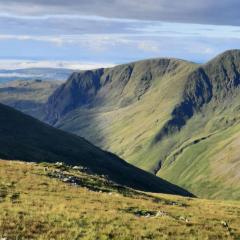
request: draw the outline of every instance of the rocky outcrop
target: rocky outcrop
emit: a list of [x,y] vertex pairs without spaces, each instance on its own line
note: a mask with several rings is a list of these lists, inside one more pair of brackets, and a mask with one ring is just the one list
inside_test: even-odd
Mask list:
[[152,60],[149,60],[117,66],[109,69],[101,69],[78,72],[73,73],[66,83],[62,85],[50,96],[45,108],[45,121],[53,125],[62,117],[71,111],[81,107],[85,107],[89,108],[97,106],[107,106],[111,105],[117,107],[124,107],[133,102],[141,99],[143,95],[147,93],[156,79],[160,78],[166,74],[174,73],[176,70],[184,61],[172,59],[156,59]]

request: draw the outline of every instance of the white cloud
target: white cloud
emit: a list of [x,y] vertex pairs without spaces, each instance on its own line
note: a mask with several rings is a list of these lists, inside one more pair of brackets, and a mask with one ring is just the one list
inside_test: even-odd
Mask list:
[[159,53],[160,49],[157,43],[153,41],[140,41],[138,45],[138,48],[144,51],[148,52],[152,52]]
[[115,47],[119,45],[129,44],[135,41],[131,39],[131,35],[125,34],[90,34],[74,35],[52,36],[45,36],[23,35],[10,35],[0,34],[0,41],[3,40],[9,40],[30,41],[34,41],[47,42],[52,43],[60,47],[64,45],[65,44],[76,44],[94,51],[104,51],[112,47]]
[[37,41],[48,42],[53,43],[60,46],[63,44],[63,40],[65,40],[61,37],[55,36],[43,36],[25,35],[16,35],[0,34],[0,41],[3,40],[12,40],[27,41],[31,40],[33,41]]
[[28,60],[22,59],[23,60],[6,59],[8,60],[3,59],[5,60],[0,60],[0,69],[12,70],[16,69],[35,68],[63,68],[77,70],[85,70],[101,68],[110,67],[114,66],[114,64],[110,63],[100,63],[88,62],[68,61],[42,61]]
[[240,3],[239,0],[223,0],[219,1],[215,0],[186,0],[182,1],[178,0],[100,0],[39,0],[0,0],[0,11],[4,13],[20,15],[29,15],[33,16],[40,15],[50,15],[61,14],[68,15],[77,14],[96,15],[111,18],[115,18],[144,19],[181,22],[211,24],[236,25],[240,25],[239,14]]
[[112,18],[114,17],[108,18],[103,16],[91,15],[87,15],[81,14],[83,15],[71,14],[55,14],[47,15],[49,14],[37,15],[22,15],[6,13],[0,11],[0,18],[9,18],[23,20],[47,20],[51,19],[60,20],[84,20],[91,21],[106,22],[125,23],[130,23],[147,22],[145,23],[150,22],[152,21],[146,19],[146,20],[131,19],[125,18]]
[[[48,0],[24,0],[26,6],[18,3],[22,1],[15,1],[15,6],[10,5],[13,1],[10,0],[9,4],[0,0],[0,58],[9,58],[50,59],[61,59],[90,61],[90,66],[84,62],[81,66],[77,62],[74,68],[83,67],[84,69],[94,67],[91,62],[99,62],[104,61],[122,63],[146,58],[159,57],[172,57],[183,58],[195,61],[202,62],[229,48],[239,48],[240,30],[240,26],[221,26],[198,24],[178,23],[158,21],[163,19],[157,18],[153,20],[151,17],[141,18],[140,15],[128,14],[122,18],[117,14],[109,15],[105,13],[99,16],[101,12],[97,5],[101,5],[100,1],[92,0],[70,0],[74,4],[67,6],[66,1],[60,0],[56,1]],[[112,2],[116,7],[116,2],[128,10],[127,6],[138,11],[151,11],[154,5],[145,0],[105,0],[105,2]],[[95,1],[95,11],[85,12],[82,10],[78,12],[70,11],[71,6],[80,5],[84,2],[90,7],[89,3]],[[165,0],[158,1],[163,3],[162,8],[158,7],[162,12],[169,3]],[[49,65],[57,65],[52,63],[44,63],[44,66]],[[62,5],[61,9],[67,11],[61,11],[56,5]],[[56,11],[52,12],[48,8],[54,7]],[[110,4],[108,4],[109,10],[111,9]],[[174,6],[178,5],[176,0]],[[134,7],[140,4],[139,8]],[[155,0],[150,0],[153,4]],[[36,4],[45,2],[45,4]],[[133,18],[129,20],[128,17]],[[188,5],[187,8],[192,6]]]

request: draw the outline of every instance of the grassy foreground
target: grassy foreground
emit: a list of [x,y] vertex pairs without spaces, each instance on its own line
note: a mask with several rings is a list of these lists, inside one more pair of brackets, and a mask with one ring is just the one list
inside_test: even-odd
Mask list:
[[227,201],[213,201],[179,197],[167,195],[138,192],[115,184],[107,180],[102,176],[93,175],[85,171],[75,170],[62,166],[15,162],[0,160],[0,238],[9,239],[116,239],[213,239],[240,239],[240,203]]

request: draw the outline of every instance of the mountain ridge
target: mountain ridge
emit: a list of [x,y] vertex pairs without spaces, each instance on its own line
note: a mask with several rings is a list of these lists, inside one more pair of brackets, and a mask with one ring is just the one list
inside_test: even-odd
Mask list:
[[[186,120],[187,119],[193,116],[193,111],[200,111],[200,108],[205,104],[207,104],[214,98],[222,101],[226,94],[230,92],[232,95],[232,91],[240,85],[240,64],[238,67],[238,72],[235,63],[236,59],[240,60],[240,51],[235,50],[231,50],[223,53],[204,65],[201,66],[190,75],[186,85],[185,90],[183,94],[183,102],[173,110],[172,114],[173,116],[172,123],[176,122],[177,117],[179,121],[179,115],[180,117],[180,124],[184,125]],[[222,92],[224,90],[223,96],[218,96],[217,88],[221,88]],[[229,76],[230,69],[224,66],[230,64],[233,70]],[[216,66],[218,66],[217,74],[212,68]],[[164,126],[163,131],[168,131],[168,126]],[[221,78],[227,81],[216,81]],[[161,138],[161,132],[158,137]],[[174,115],[178,115],[175,119]],[[223,75],[219,77],[220,73]],[[215,85],[220,84],[219,87]],[[214,74],[211,78],[211,76],[214,72]],[[184,115],[184,110],[186,110]],[[171,122],[168,124],[171,125]]]
[[[94,100],[99,102],[99,106],[104,100],[104,94],[113,95],[112,99],[118,106],[119,104],[117,97],[122,97],[120,106],[125,106],[130,102],[137,99],[139,100],[146,93],[150,87],[152,79],[156,78],[157,74],[162,76],[167,72],[175,70],[181,64],[187,64],[187,62],[183,60],[164,58],[158,59],[150,59],[145,61],[141,61],[120,65],[112,68],[82,71],[73,73],[65,84],[64,84],[50,96],[47,106],[46,112],[46,117],[45,121],[52,123],[52,124],[57,122],[57,118],[67,114],[71,110],[82,105],[89,105],[91,109],[90,101],[94,101],[90,97],[98,97]],[[154,72],[148,71],[139,76],[138,77],[138,68],[140,68],[146,64],[150,65],[150,68],[158,69],[153,65],[160,65],[158,72]],[[63,102],[59,103],[55,102],[55,105],[51,107],[51,105],[55,99],[57,95],[61,99],[65,96],[68,96],[68,103]],[[129,87],[129,83],[133,85],[132,87],[136,90],[129,96],[124,96],[124,90]],[[92,82],[88,82],[88,86],[84,86],[84,81],[89,81],[89,74],[93,76],[96,86]],[[89,96],[82,93],[91,90],[92,95]],[[71,107],[68,109],[61,109],[62,105],[68,105]],[[81,98],[82,99],[76,99],[75,95],[76,91]],[[55,115],[56,119],[51,115],[51,111],[56,111]],[[134,77],[141,80],[134,82]],[[135,87],[133,84],[139,84]],[[84,99],[86,102],[80,102]],[[58,112],[58,105],[59,105],[60,109]],[[131,92],[134,90],[130,88]]]
[[[186,177],[181,178],[180,166],[174,167],[180,164],[185,167],[185,162],[195,162],[193,153],[189,156],[185,155],[193,149],[217,138],[217,141],[222,141],[219,134],[227,129],[231,132],[234,127],[238,122],[239,116],[238,112],[239,106],[238,102],[240,50],[232,50],[223,53],[205,64],[199,64],[173,59],[157,59],[137,62],[102,70],[104,76],[99,80],[100,88],[92,95],[88,104],[77,104],[69,111],[62,111],[60,107],[71,105],[71,84],[73,80],[71,76],[62,88],[55,105],[48,105],[48,110],[57,116],[53,125],[58,128],[83,136],[91,142],[122,157],[137,166],[182,186],[203,197],[212,197],[216,196],[227,198],[227,186],[222,186],[226,179],[226,174],[222,172],[222,177],[217,177],[222,180],[218,183],[211,183],[216,192],[207,191],[203,186],[207,178],[211,181],[216,182],[215,178],[218,174],[214,170],[207,167],[206,162],[210,167],[215,155],[209,158],[208,153],[211,149],[201,150],[204,156],[199,162],[202,176],[200,182],[194,180],[199,178],[196,173],[200,171],[193,165],[189,171],[184,173]],[[233,199],[240,198],[238,183],[235,188],[236,194]],[[237,179],[236,173],[230,171],[228,179]],[[51,123],[51,115],[47,114],[45,120]],[[213,161],[215,170],[219,164],[217,160]],[[230,164],[226,157],[222,164]],[[214,150],[220,142],[215,145],[211,145]],[[172,162],[174,152],[182,154],[176,154]],[[193,174],[195,179],[190,178]],[[213,173],[208,177],[209,172]],[[187,157],[184,161],[183,156]]]

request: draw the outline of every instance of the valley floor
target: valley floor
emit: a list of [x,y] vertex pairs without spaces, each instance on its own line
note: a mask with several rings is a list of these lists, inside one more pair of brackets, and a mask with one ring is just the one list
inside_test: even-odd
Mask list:
[[188,198],[159,194],[142,193],[116,185],[108,181],[103,177],[91,175],[85,171],[75,170],[65,166],[16,162],[0,160],[0,238],[9,240],[14,239],[104,239],[192,239],[240,239],[240,202],[222,201],[214,201]]

